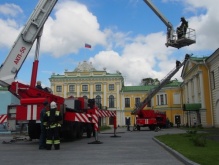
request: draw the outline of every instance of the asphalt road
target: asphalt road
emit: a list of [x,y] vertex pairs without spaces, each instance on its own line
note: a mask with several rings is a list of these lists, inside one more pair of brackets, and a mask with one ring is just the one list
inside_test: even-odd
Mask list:
[[182,133],[186,131],[175,128],[159,130],[158,132],[150,131],[147,129],[140,131],[127,131],[126,128],[118,128],[117,130],[116,137],[114,137],[114,131],[112,130],[105,131],[98,134],[98,140],[101,144],[90,144],[97,141],[94,137],[90,138],[84,138],[76,141],[66,142],[61,142],[61,150],[56,150],[52,149],[51,151],[38,149],[38,140],[34,140],[30,141],[23,139],[26,136],[16,135],[16,137],[21,138],[17,141],[7,144],[3,144],[3,142],[10,142],[13,138],[12,134],[0,133],[0,165],[10,165],[14,164],[21,165],[49,165],[51,164],[56,165],[60,164],[64,165],[68,165],[72,164],[77,165],[159,165],[163,164],[174,165],[180,165],[185,164],[179,160],[155,141],[153,139],[154,136],[164,134]]

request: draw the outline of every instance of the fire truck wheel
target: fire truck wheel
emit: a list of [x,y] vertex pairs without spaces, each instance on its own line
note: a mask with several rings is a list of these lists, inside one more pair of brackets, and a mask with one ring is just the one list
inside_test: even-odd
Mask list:
[[40,137],[40,124],[38,123],[32,122],[30,121],[28,125],[28,134],[31,139],[39,139]]
[[91,124],[87,124],[87,138],[91,138],[92,130],[92,125]]
[[152,130],[150,131],[155,130],[155,126],[151,125],[150,127],[149,125],[149,129]]
[[78,123],[77,130],[77,138],[82,138],[83,134],[83,127],[81,123]]
[[137,125],[137,130],[140,131],[140,127],[141,126]]

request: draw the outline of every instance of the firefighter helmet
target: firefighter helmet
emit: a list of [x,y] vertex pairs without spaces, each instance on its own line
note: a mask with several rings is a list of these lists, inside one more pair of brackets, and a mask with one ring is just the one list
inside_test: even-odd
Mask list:
[[50,104],[50,108],[52,109],[57,108],[57,106],[56,102],[52,101]]

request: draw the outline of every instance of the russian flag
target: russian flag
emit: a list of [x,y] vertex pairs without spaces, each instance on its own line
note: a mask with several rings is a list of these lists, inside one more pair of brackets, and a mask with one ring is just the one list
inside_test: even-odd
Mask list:
[[91,48],[91,45],[86,43],[85,44],[85,48]]

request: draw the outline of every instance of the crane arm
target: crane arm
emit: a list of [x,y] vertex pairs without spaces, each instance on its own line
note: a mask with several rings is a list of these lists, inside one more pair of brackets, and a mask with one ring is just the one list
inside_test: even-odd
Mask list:
[[186,54],[185,57],[184,61],[178,65],[163,78],[158,86],[152,90],[149,94],[144,100],[143,102],[142,102],[135,106],[137,107],[130,113],[134,115],[135,115],[147,105],[160,89],[166,85],[170,80],[178,71],[186,62],[190,57],[190,55]]
[[36,39],[42,35],[42,30],[45,23],[48,17],[53,9],[55,5],[58,0],[40,0],[30,17],[27,22],[23,29],[19,35],[7,57],[3,64],[1,65],[0,70],[0,85],[6,87],[10,85],[15,79],[28,54],[32,47]]
[[167,27],[169,29],[174,29],[172,24],[163,16],[160,12],[153,4],[150,0],[144,0],[144,1],[154,12],[161,20]]

